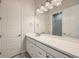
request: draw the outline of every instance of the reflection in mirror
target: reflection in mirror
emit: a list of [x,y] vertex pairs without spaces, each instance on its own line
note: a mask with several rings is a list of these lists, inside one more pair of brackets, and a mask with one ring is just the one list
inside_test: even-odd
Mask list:
[[52,31],[53,33],[51,34],[55,35],[62,36],[62,12],[61,12],[54,14],[52,17],[53,24],[52,22],[53,25],[52,26],[53,30]]
[[[63,0],[63,4],[61,6],[54,8],[51,10],[49,10],[49,11],[42,14],[36,15],[35,18],[35,32],[38,33],[44,32],[50,34],[58,36],[62,36],[69,37],[79,38],[79,0]],[[41,0],[35,0],[36,2],[35,1],[36,5],[36,10],[39,6],[40,7],[41,2],[39,1]],[[39,26],[36,25],[39,24]]]

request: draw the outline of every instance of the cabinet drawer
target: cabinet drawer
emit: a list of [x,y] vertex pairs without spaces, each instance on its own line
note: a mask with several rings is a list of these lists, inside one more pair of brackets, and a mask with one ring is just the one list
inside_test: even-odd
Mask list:
[[61,53],[51,48],[50,48],[47,46],[39,42],[36,42],[37,46],[38,46],[48,53],[57,58],[70,58],[68,56]]
[[36,51],[37,58],[46,58],[46,52],[41,49],[38,47],[37,48],[37,53]]
[[56,58],[50,54],[46,53],[46,58]]

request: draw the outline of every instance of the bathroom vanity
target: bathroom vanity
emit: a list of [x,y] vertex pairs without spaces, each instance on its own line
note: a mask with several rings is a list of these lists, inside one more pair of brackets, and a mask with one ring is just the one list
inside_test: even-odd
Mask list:
[[54,36],[47,34],[43,34],[39,36],[36,36],[36,34],[26,34],[26,50],[32,58],[75,58],[79,57],[79,44],[74,42],[66,41],[63,39],[68,39],[63,37]]

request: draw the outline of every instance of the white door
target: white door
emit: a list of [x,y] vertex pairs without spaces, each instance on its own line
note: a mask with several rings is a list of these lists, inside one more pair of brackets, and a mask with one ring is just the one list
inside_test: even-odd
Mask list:
[[19,29],[21,29],[20,25],[21,27],[20,16],[20,1],[18,0],[2,0],[1,7],[1,18],[2,16],[1,24],[1,34],[2,36],[1,41],[2,45],[1,43],[2,53],[2,57],[11,57],[15,55],[20,53],[21,47],[21,36],[18,34],[21,34],[21,30]]
[[1,4],[0,7],[0,58],[1,56],[1,51],[2,53],[1,48]]

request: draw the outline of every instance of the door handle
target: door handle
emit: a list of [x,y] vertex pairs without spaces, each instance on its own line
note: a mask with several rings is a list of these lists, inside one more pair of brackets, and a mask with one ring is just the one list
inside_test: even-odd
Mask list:
[[0,17],[0,22],[2,19],[2,17]]
[[22,35],[20,34],[17,36],[20,37]]
[[2,35],[0,35],[0,38],[2,38]]
[[0,56],[2,53],[3,52],[0,52]]
[[48,54],[46,57],[49,58]]

